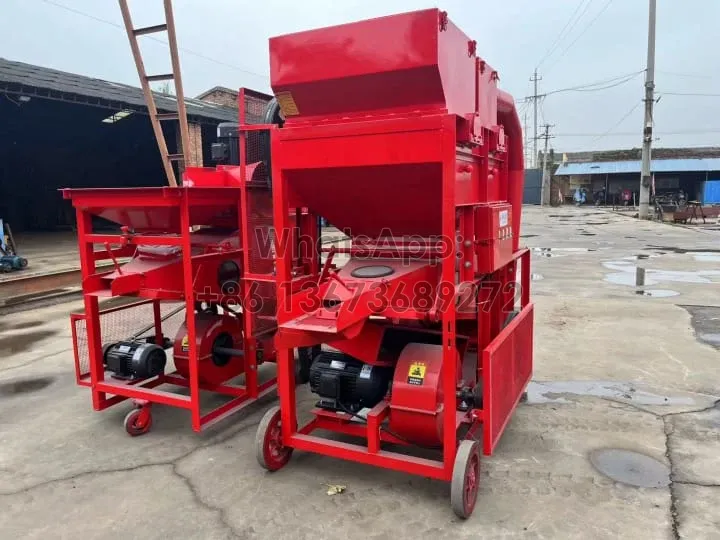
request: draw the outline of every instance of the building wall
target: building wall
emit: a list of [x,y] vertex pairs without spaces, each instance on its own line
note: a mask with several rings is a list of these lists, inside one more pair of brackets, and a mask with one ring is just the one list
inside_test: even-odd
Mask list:
[[190,123],[189,126],[189,139],[190,147],[187,158],[187,166],[200,167],[204,166],[203,157],[203,147],[202,130],[200,124]]
[[523,204],[541,204],[542,172],[540,169],[525,169],[524,191],[523,196]]
[[[185,163],[181,162],[177,162],[177,168],[176,173],[179,173],[178,181],[182,177],[185,167],[204,167],[203,150],[203,143],[202,128],[200,124],[194,123],[188,123],[189,137],[189,149],[184,152],[186,159]],[[181,142],[179,124],[176,130],[176,148],[182,148]]]
[[224,90],[215,90],[206,95],[199,99],[205,102],[217,104],[229,107],[237,108],[237,93]]

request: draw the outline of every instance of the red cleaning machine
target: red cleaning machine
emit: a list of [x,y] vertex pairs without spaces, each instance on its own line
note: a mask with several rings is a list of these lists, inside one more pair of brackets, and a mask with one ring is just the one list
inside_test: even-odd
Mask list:
[[[296,215],[301,227],[321,216],[350,237],[350,245],[323,250],[324,263],[315,263],[316,250],[277,250],[278,323],[277,346],[280,405],[267,412],[257,433],[257,457],[264,468],[274,471],[286,465],[294,449],[450,481],[452,508],[464,519],[475,509],[480,469],[480,451],[491,456],[531,376],[533,348],[533,305],[529,302],[530,252],[518,247],[524,175],[521,128],[512,97],[497,88],[498,72],[476,54],[476,44],[436,8],[277,37],[270,40],[271,84],[286,120],[282,128],[270,126],[275,235],[298,231],[291,217]],[[298,425],[292,348],[322,345],[310,368],[310,389],[318,398],[309,423]],[[437,459],[413,457],[413,448],[436,449]],[[318,268],[299,277],[296,268]],[[336,433],[324,438],[317,431]]]
[[[275,360],[276,300],[272,240],[272,196],[263,154],[270,151],[257,131],[243,140],[243,165],[186,169],[182,187],[99,189],[65,189],[63,194],[76,208],[85,311],[71,317],[77,384],[91,388],[93,408],[102,410],[131,398],[137,406],[125,417],[125,428],[131,436],[146,433],[152,424],[151,404],[158,403],[190,410],[192,428],[198,432],[277,388],[273,372],[265,378],[258,368],[263,362]],[[242,89],[239,94],[240,123],[264,122],[270,96]],[[303,351],[297,366],[308,365],[298,376],[301,381],[309,369],[309,351]],[[111,232],[93,231],[93,226],[103,222],[112,224]],[[187,392],[172,393],[162,384],[187,388]],[[112,306],[100,311],[100,301],[106,299]],[[244,381],[233,380],[244,374]],[[201,391],[207,398],[201,403]]]

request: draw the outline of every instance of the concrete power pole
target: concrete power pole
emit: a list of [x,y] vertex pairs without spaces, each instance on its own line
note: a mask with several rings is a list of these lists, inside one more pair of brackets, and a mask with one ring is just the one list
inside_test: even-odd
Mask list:
[[550,203],[550,181],[548,167],[548,147],[549,139],[553,137],[549,133],[550,128],[554,126],[548,124],[543,125],[544,131],[542,138],[544,138],[544,145],[542,169],[541,198],[541,205],[546,205]]
[[524,167],[528,168],[529,164],[528,155],[529,148],[528,147],[528,135],[527,137],[528,129],[528,107],[525,107],[523,118],[523,126],[524,142],[523,147]]
[[536,67],[533,77],[529,80],[534,83],[533,102],[534,106],[534,126],[533,149],[533,154],[532,163],[533,167],[537,167],[537,157],[538,151],[537,147],[538,139],[538,122],[537,118],[538,108],[538,93],[537,84],[539,80],[542,80],[542,77],[538,77],[537,69]]
[[656,0],[649,0],[649,17],[646,78],[645,83],[645,109],[643,131],[642,162],[639,202],[639,219],[649,219],[649,211],[651,176],[651,154],[653,119],[654,91],[655,47],[656,5]]

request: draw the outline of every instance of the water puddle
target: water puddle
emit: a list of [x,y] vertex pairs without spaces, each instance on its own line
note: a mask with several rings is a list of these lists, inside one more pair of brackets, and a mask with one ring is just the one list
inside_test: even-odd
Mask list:
[[646,488],[661,488],[670,485],[670,469],[663,463],[649,456],[631,450],[612,448],[594,450],[590,455],[590,461],[599,472],[615,481],[632,486]]
[[533,252],[540,256],[545,257],[557,257],[566,256],[572,253],[580,253],[593,252],[598,250],[594,248],[574,247],[563,247],[551,248],[537,247],[533,248]]
[[531,404],[554,403],[570,403],[573,396],[590,396],[627,402],[639,405],[655,406],[659,405],[670,406],[703,406],[690,396],[677,396],[663,395],[640,389],[628,382],[606,381],[561,381],[541,382],[531,381],[527,388],[527,402]]
[[685,254],[689,253],[706,255],[711,254],[720,254],[720,249],[704,248],[692,249],[694,248],[681,248],[668,246],[664,246],[648,245],[647,248],[654,250],[659,250],[667,252],[672,252],[678,254]]
[[[673,282],[707,284],[717,282],[711,278],[720,276],[720,271],[716,270],[696,271],[678,271],[651,269],[645,269],[645,276],[644,285],[655,285],[660,282]],[[619,260],[609,261],[605,261],[601,264],[607,269],[615,272],[606,275],[604,280],[611,283],[630,286],[636,286],[635,275],[637,271],[637,267],[625,259],[631,259],[635,258],[632,256]]]
[[716,306],[681,305],[691,316],[691,323],[696,339],[700,342],[720,350],[720,334],[718,332],[720,317],[720,307]]
[[720,346],[720,334],[716,333],[702,333],[697,336],[700,340],[713,345]]
[[10,329],[19,330],[32,328],[43,325],[45,323],[42,321],[27,321],[25,322],[15,323],[10,326]]
[[663,289],[646,289],[644,290],[637,290],[636,293],[638,295],[651,297],[662,298],[671,297],[679,295],[680,293],[676,291]]
[[[633,269],[633,273],[627,272],[621,272],[606,274],[604,280],[604,281],[618,285],[630,286],[632,287],[636,286],[636,277]],[[658,282],[652,279],[646,277],[644,281],[644,285],[658,285]]]
[[0,353],[7,354],[13,354],[27,350],[30,348],[37,342],[48,337],[55,335],[58,332],[46,330],[43,330],[26,333],[0,338]]
[[720,262],[720,254],[716,254],[709,252],[702,252],[693,255],[694,259],[699,262]]
[[25,379],[1,383],[0,384],[0,396],[9,396],[34,392],[44,389],[54,381],[54,378],[50,377],[36,377],[38,378]]

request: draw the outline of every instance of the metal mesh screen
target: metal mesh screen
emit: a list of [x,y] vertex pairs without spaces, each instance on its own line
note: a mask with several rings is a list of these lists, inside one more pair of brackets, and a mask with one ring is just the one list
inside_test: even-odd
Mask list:
[[[272,195],[270,187],[270,179],[268,174],[270,161],[269,148],[269,133],[265,131],[246,131],[245,154],[245,164],[263,163],[265,167],[259,167],[248,181],[246,193],[247,201],[247,226],[251,237],[247,271],[251,274],[262,277],[262,280],[252,280],[247,283],[251,294],[251,305],[245,307],[250,316],[253,335],[258,335],[274,329],[276,325],[276,287],[273,276],[275,255],[272,204]],[[269,100],[250,94],[245,94],[246,123],[250,124],[263,122],[263,114]]]
[[246,124],[259,124],[263,122],[263,116],[265,108],[270,99],[246,93],[245,98]]
[[274,282],[275,254],[274,234],[272,214],[272,193],[266,186],[247,187],[248,216],[247,220],[251,238],[251,243],[248,260],[248,273],[261,276],[269,281],[249,281],[253,300],[253,305],[248,308],[252,318],[253,335],[258,335],[274,328],[276,324],[276,286]]
[[[155,334],[153,307],[153,303],[145,303],[111,311],[101,312],[99,317],[100,323],[101,341],[102,345],[134,338],[141,339]],[[76,363],[79,378],[89,375],[89,360],[87,330],[87,325],[84,316],[74,319],[77,356]],[[173,340],[185,318],[185,310],[183,309],[173,315],[172,313],[184,304],[172,302],[174,303],[161,303],[160,307],[161,317],[166,318],[161,325],[163,336]]]

